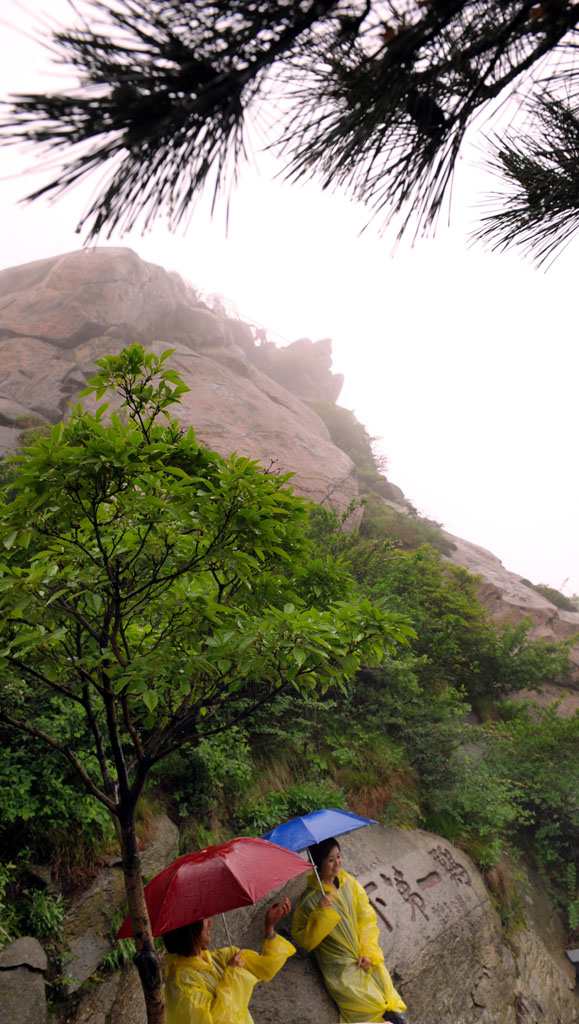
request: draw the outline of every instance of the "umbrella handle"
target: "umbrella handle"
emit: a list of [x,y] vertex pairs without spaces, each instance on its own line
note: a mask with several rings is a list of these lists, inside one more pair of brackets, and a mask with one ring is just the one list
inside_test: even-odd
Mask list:
[[308,857],[309,859],[316,877],[319,884],[320,889],[323,895],[325,895],[325,891],[317,868],[313,860],[313,859],[310,851],[308,847]]
[[230,957],[233,956],[233,949],[230,935],[225,915],[224,913],[221,913],[222,919],[225,929],[228,942],[230,949]]

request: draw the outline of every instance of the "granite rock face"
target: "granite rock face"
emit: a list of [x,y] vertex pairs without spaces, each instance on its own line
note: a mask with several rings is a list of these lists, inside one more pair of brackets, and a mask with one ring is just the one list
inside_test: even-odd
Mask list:
[[[159,352],[169,347],[176,349],[172,362],[191,389],[178,409],[178,418],[184,426],[193,425],[201,443],[227,456],[234,450],[280,472],[296,473],[292,482],[298,492],[319,503],[325,501],[342,512],[358,495],[356,475],[351,459],[331,442],[328,430],[319,417],[294,394],[259,369],[260,357],[249,326],[211,312],[179,276],[142,261],[132,250],[121,248],[96,248],[1,271],[0,277],[0,451],[14,448],[22,428],[63,418],[94,369],[94,360],[136,341]],[[327,341],[316,343],[301,340],[300,347],[308,350],[310,365],[304,397],[309,398],[317,385],[324,396],[338,392],[342,381],[330,372],[331,346]],[[276,360],[268,345],[269,363]],[[304,374],[296,381],[299,391]]]
[[324,339],[314,342],[307,338],[302,338],[285,347],[278,348],[272,343],[261,344],[255,351],[252,358],[256,365],[285,388],[304,400],[322,399],[333,403],[337,401],[343,384],[343,376],[331,373],[332,355],[332,346],[331,339]]
[[[109,935],[109,923],[114,914],[124,905],[126,898],[121,860],[113,858],[86,890],[74,901],[68,912],[65,924],[64,935],[68,955],[65,961],[65,973],[69,980],[68,985],[69,991],[75,991],[96,971],[104,956],[114,948]],[[160,814],[151,823],[151,833],[146,849],[141,853],[142,872],[147,877],[155,874],[178,856],[179,840],[178,829],[165,814]]]

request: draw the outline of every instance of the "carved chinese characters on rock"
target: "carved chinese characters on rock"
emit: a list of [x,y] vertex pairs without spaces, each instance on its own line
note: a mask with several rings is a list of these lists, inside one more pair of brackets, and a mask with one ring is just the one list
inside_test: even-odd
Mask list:
[[397,911],[396,902],[402,900],[412,923],[421,918],[428,922],[432,914],[446,916],[444,909],[447,901],[432,900],[430,890],[447,880],[457,886],[471,886],[470,876],[466,868],[456,861],[448,849],[439,845],[428,852],[435,862],[435,867],[423,875],[407,878],[404,871],[398,866],[394,864],[387,868],[377,870],[368,881],[363,884],[378,917],[388,932],[394,931],[394,921]]
[[453,880],[460,884],[471,886],[471,880],[468,871],[453,858],[449,850],[438,845],[437,847],[429,851],[430,855],[440,864]]

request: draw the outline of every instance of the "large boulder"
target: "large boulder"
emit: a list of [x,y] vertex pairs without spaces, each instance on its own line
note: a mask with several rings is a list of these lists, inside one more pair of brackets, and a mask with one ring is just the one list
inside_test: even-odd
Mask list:
[[43,339],[60,349],[71,350],[84,341],[101,335],[114,328],[118,337],[133,341],[136,333],[144,344],[164,335],[195,336],[202,323],[202,341],[215,342],[224,338],[224,330],[219,331],[213,318],[195,306],[195,301],[188,293],[187,287],[178,275],[170,275],[161,268],[144,262],[131,249],[106,247],[76,252],[5,270],[0,273],[0,337],[30,337]]
[[331,402],[336,402],[342,388],[344,380],[343,375],[331,372],[332,358],[332,340],[328,338],[314,342],[308,338],[302,338],[280,349],[271,343],[266,343],[255,349],[251,357],[257,366],[291,392],[306,401],[321,399]]
[[[579,1024],[579,1008],[573,966],[563,958],[563,930],[538,880],[534,880],[527,906],[527,926],[507,943],[503,937],[500,920],[482,878],[469,858],[446,840],[426,832],[404,832],[375,825],[341,838],[344,865],[365,887],[377,913],[386,962],[398,990],[407,1003],[410,1024]],[[336,1024],[339,1014],[326,992],[313,958],[300,950],[270,984],[256,986],[250,1008],[256,1024]],[[256,905],[227,915],[233,943],[259,949],[263,930],[263,912],[275,894]],[[295,903],[303,889],[303,880],[298,879],[282,889]],[[225,934],[216,919],[213,937],[217,946],[226,944]],[[284,923],[280,931],[288,936],[289,926]]]
[[23,937],[6,946],[0,953],[0,1024],[45,1024],[47,1017],[47,1008],[45,991],[44,974],[47,968],[47,957],[39,941],[31,937]]
[[[254,365],[255,357],[250,327],[209,310],[179,276],[142,261],[132,250],[121,248],[97,248],[0,271],[0,451],[15,447],[22,428],[66,417],[70,401],[75,401],[88,376],[95,372],[94,360],[136,340],[159,352],[170,347],[176,350],[172,361],[190,388],[177,413],[184,426],[193,425],[201,442],[227,456],[233,451],[260,461],[265,468],[296,474],[292,482],[297,492],[317,502],[326,502],[342,512],[359,496],[355,470],[350,458],[333,444],[324,423],[297,397]],[[331,343],[305,344],[303,359],[308,356],[321,387],[335,391],[338,378],[330,373]]]

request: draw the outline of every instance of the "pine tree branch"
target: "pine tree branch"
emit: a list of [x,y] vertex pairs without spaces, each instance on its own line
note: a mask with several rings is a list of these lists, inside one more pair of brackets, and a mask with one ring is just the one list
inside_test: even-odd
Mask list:
[[486,199],[485,208],[489,211],[482,216],[480,225],[473,237],[494,251],[503,251],[518,246],[540,266],[549,262],[575,234],[579,228],[579,106],[575,103],[544,94],[533,107],[534,123],[532,131],[515,139],[510,133],[493,141],[489,166],[506,184],[506,192],[493,193]]
[[527,100],[537,94],[539,73],[545,83],[572,79],[576,69],[579,4],[570,0],[380,0],[290,0],[282,5],[250,0],[87,0],[89,8],[100,15],[99,31],[91,26],[53,34],[53,48],[62,61],[80,71],[81,87],[66,94],[16,96],[0,125],[0,142],[27,141],[66,155],[63,171],[27,198],[61,194],[98,169],[110,168],[110,177],[78,224],[93,239],[102,231],[130,230],[140,218],[145,228],[163,211],[174,230],[205,186],[213,189],[213,201],[231,181],[245,155],[244,129],[248,111],[277,106],[271,125],[271,144],[285,160],[288,180],[317,176],[324,188],[339,185],[387,219],[402,214],[401,234],[413,220],[417,232],[433,226],[445,199],[466,134],[475,117],[509,88]]

